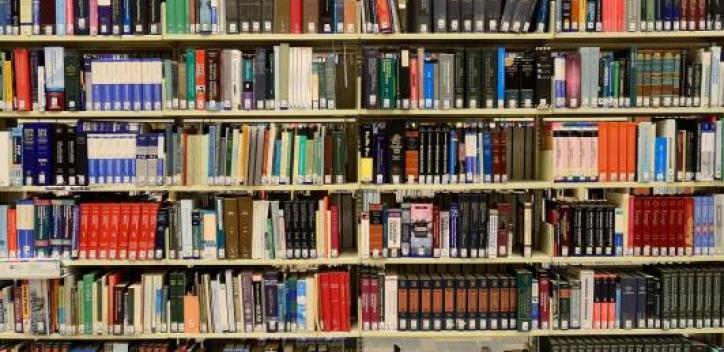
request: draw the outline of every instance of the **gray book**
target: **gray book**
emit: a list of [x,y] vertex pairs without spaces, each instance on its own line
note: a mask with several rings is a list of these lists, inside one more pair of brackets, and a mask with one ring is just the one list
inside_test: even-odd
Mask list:
[[239,23],[238,0],[226,0],[226,34],[234,34],[239,32]]
[[325,89],[324,96],[326,99],[326,109],[336,109],[336,76],[337,54],[333,53],[328,53],[325,61],[324,68]]
[[257,128],[256,152],[254,168],[254,179],[255,185],[261,185],[262,171],[263,151],[264,137],[266,126],[264,125],[258,125]]
[[473,0],[473,27],[472,32],[485,32],[485,12],[486,0]]
[[445,109],[449,109],[453,107],[454,91],[454,70],[455,54],[444,53],[439,55],[438,65],[440,71],[439,92],[440,108]]
[[447,32],[447,0],[433,0],[433,20],[434,32]]

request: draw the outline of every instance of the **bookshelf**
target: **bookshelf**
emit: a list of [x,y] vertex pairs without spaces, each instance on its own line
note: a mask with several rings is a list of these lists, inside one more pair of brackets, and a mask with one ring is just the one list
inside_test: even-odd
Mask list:
[[[364,46],[485,45],[498,44],[523,48],[542,46],[562,48],[586,45],[628,46],[638,43],[663,47],[688,45],[683,43],[721,43],[724,39],[724,30],[711,31],[645,32],[497,33],[403,33],[381,34],[357,33],[331,34],[171,34],[130,36],[57,36],[35,35],[0,36],[0,46],[66,46],[74,48],[94,47],[133,50],[155,49],[172,50],[194,46],[201,48],[241,46],[280,43],[326,47],[357,52]],[[355,108],[323,110],[250,110],[228,111],[166,110],[154,111],[102,111],[22,112],[0,111],[0,123],[69,121],[82,119],[123,120],[143,122],[236,123],[297,122],[355,124],[362,121],[472,121],[478,119],[486,121],[527,122],[556,121],[561,122],[624,121],[641,116],[654,117],[680,115],[708,116],[724,114],[724,107],[584,108],[440,109],[362,109],[361,78],[357,77]],[[128,271],[197,268],[203,269],[265,267],[299,270],[321,267],[377,267],[444,265],[536,266],[635,267],[657,264],[724,264],[724,254],[689,256],[556,257],[535,250],[530,258],[517,254],[496,258],[369,258],[357,245],[357,253],[346,253],[334,258],[298,259],[228,259],[99,260],[95,259],[35,261],[0,261],[0,273],[19,273],[33,278],[31,271],[50,264],[76,271],[97,268],[121,268]],[[14,193],[29,194],[55,193],[65,195],[80,193],[168,193],[171,199],[179,193],[210,194],[229,194],[259,192],[281,192],[299,194],[317,192],[358,194],[363,191],[410,193],[419,192],[473,192],[480,191],[507,192],[519,190],[585,191],[589,189],[612,190],[649,189],[681,191],[692,190],[707,192],[724,189],[724,181],[648,182],[557,182],[537,180],[515,181],[500,183],[408,184],[380,184],[349,182],[337,184],[194,186],[159,185],[155,186],[109,185],[75,186],[0,186],[0,197]],[[111,339],[134,341],[154,341],[187,339],[199,341],[214,340],[324,339],[351,338],[355,339],[446,338],[458,339],[511,338],[527,339],[550,336],[724,334],[724,328],[638,329],[590,329],[556,330],[412,331],[364,330],[354,325],[351,330],[342,332],[160,333],[124,335],[82,335],[1,333],[0,340],[55,341],[105,341]],[[22,271],[11,271],[10,266],[21,267]],[[551,16],[549,24],[552,28],[555,19]],[[353,304],[357,304],[357,297],[352,297]]]

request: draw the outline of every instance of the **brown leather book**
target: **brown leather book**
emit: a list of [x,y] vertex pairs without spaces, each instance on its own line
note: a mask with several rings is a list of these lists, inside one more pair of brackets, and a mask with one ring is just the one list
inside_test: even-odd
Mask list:
[[253,223],[253,201],[251,197],[241,197],[237,199],[238,203],[238,223],[239,235],[238,244],[239,258],[244,259],[251,259],[252,249]]
[[207,102],[210,109],[215,110],[221,103],[221,98],[222,76],[220,71],[221,69],[221,52],[217,49],[207,50],[206,61],[206,66],[208,70],[206,78],[207,78],[206,84],[207,88]]
[[274,29],[275,33],[290,33],[290,0],[274,0]]
[[319,0],[303,0],[302,15],[303,33],[319,33]]
[[189,9],[188,22],[190,23],[184,24],[187,28],[190,28],[190,33],[198,33],[199,29],[196,25],[200,22],[197,19],[197,0],[189,0]]
[[239,228],[238,203],[237,198],[224,198],[223,203],[224,211],[223,220],[225,232],[225,242],[226,250],[225,254],[226,258],[233,259],[239,258]]

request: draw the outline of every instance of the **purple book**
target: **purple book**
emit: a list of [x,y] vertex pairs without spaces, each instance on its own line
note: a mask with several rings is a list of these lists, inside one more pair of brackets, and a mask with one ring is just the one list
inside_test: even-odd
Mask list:
[[98,0],[98,5],[97,9],[98,17],[98,33],[101,35],[108,35],[112,34],[112,11],[111,0]]

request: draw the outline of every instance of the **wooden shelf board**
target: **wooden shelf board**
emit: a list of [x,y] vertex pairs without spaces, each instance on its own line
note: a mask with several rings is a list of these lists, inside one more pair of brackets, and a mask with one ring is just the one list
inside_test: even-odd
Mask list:
[[210,185],[208,186],[146,186],[124,185],[104,185],[82,186],[4,186],[0,187],[0,192],[32,192],[36,193],[45,192],[170,192],[240,192],[267,191],[271,192],[280,191],[337,191],[354,190],[358,189],[358,183],[342,183],[344,184],[302,185],[267,185],[249,186],[241,185],[219,186]]
[[490,258],[433,258],[411,257],[387,258],[362,258],[360,263],[368,265],[387,265],[422,264],[517,264],[540,263],[549,263],[550,259],[546,256],[540,253],[536,253],[531,257],[523,257],[519,255],[512,255],[508,257]]
[[97,334],[79,335],[49,334],[45,335],[17,333],[0,333],[0,340],[64,340],[83,341],[132,340],[155,340],[178,339],[193,339],[197,340],[216,339],[277,339],[298,338],[302,339],[315,338],[335,338],[358,337],[359,333],[355,330],[347,332],[322,332],[318,331],[302,332],[287,332],[269,333],[263,332],[241,333],[163,333],[120,335]]
[[686,328],[684,329],[580,329],[558,330],[535,330],[524,332],[512,330],[490,330],[468,331],[388,331],[384,330],[372,331],[361,331],[360,336],[364,338],[470,338],[493,337],[521,337],[544,336],[580,336],[603,335],[660,335],[683,334],[715,334],[724,333],[724,328]]
[[444,184],[372,184],[360,184],[359,188],[363,190],[396,191],[420,190],[421,191],[448,191],[452,192],[457,191],[482,190],[497,190],[520,189],[545,189],[551,187],[551,182],[545,181],[514,181],[503,183],[466,183]]
[[360,40],[366,42],[382,42],[405,41],[466,41],[470,40],[481,41],[490,40],[513,41],[538,40],[550,40],[554,37],[553,33],[405,33],[375,34],[363,33],[358,35]]
[[546,262],[553,265],[589,265],[593,266],[622,265],[663,264],[668,263],[685,263],[708,262],[724,262],[724,255],[702,255],[698,256],[628,256],[606,257],[558,257],[546,258]]
[[241,33],[239,34],[167,34],[163,35],[163,41],[178,42],[309,42],[313,41],[318,42],[341,41],[358,41],[359,35],[355,33],[331,33],[327,34],[315,33],[293,34],[279,33]]
[[616,189],[625,188],[686,188],[690,187],[695,188],[699,188],[724,187],[724,181],[701,181],[697,182],[553,182],[550,188],[559,189],[573,189],[596,188]]
[[553,40],[562,39],[577,39],[581,40],[602,39],[656,39],[679,38],[716,38],[724,36],[724,31],[662,31],[660,32],[561,32],[553,34]]
[[359,263],[359,259],[355,254],[349,253],[344,253],[340,257],[334,258],[294,259],[171,259],[149,260],[109,260],[93,259],[71,260],[63,260],[62,262],[64,267],[131,266],[185,266],[189,267],[196,266],[291,266],[352,265]]
[[359,114],[362,116],[435,116],[487,116],[491,117],[504,116],[526,116],[549,115],[550,109],[521,108],[519,109],[378,109],[360,109]]
[[573,109],[567,108],[557,108],[553,109],[552,115],[594,115],[598,116],[615,115],[627,115],[631,116],[640,115],[673,115],[696,114],[717,114],[724,113],[724,108],[720,107],[660,107],[656,108],[650,107],[648,108],[577,108]]

